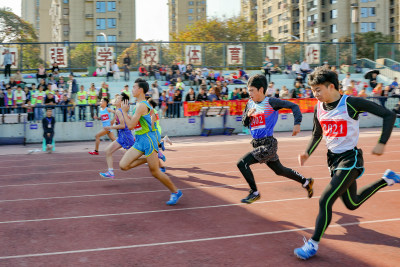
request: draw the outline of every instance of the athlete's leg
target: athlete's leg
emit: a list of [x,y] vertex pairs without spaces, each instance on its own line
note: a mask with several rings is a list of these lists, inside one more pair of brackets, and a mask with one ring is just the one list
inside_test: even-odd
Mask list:
[[141,155],[142,157],[144,153],[140,151],[139,151],[132,147],[125,153],[119,163],[120,169],[126,171],[130,169],[145,163],[147,162],[147,159],[145,158],[141,158]]
[[275,173],[275,174],[279,176],[283,176],[303,184],[306,182],[306,178],[296,171],[292,169],[286,167],[282,165],[279,159],[275,161],[270,161],[266,163],[268,167],[272,169]]
[[316,225],[312,240],[316,241],[320,241],[320,240],[331,221],[332,213],[332,207],[337,198],[343,195],[354,182],[360,174],[360,170],[354,168],[350,170],[336,170],[333,175],[330,183],[325,189],[320,198],[319,203],[319,213],[316,220]]
[[361,206],[365,201],[378,191],[388,185],[386,181],[384,179],[380,179],[366,186],[357,191],[357,183],[355,180],[341,197],[343,199],[342,200],[347,208],[351,210],[354,210]]
[[112,133],[111,131],[107,133],[108,137],[112,140],[110,141],[115,141],[116,139],[116,138],[113,132]]
[[112,154],[116,151],[121,148],[121,146],[117,141],[113,141],[112,143],[108,145],[105,151],[106,153],[106,157],[107,165],[109,169],[113,169],[113,159]]
[[101,137],[107,134],[107,131],[105,129],[101,129],[95,136],[96,139],[95,144],[95,151],[98,151],[99,150],[100,138]]
[[167,175],[160,170],[159,165],[159,160],[157,154],[158,153],[152,153],[151,155],[147,157],[147,161],[151,174],[157,179],[171,191],[171,193],[177,193],[178,191],[177,187],[176,187]]
[[251,165],[259,162],[254,158],[254,157],[251,152],[250,152],[246,154],[237,162],[237,166],[249,185],[252,191],[253,190],[255,192],[257,191],[257,187],[254,178],[254,176],[250,168],[250,164]]

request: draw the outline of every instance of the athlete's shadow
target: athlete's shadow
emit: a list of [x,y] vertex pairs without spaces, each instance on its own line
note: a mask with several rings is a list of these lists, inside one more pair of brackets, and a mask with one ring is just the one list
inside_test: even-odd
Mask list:
[[[240,188],[234,187],[230,185],[225,185],[227,184],[220,183],[213,181],[201,179],[195,176],[189,175],[186,177],[179,177],[179,180],[184,180],[188,182],[193,182],[200,183],[204,184],[199,187],[199,188],[211,186],[209,187],[222,187],[235,190],[242,191],[248,191],[248,189],[246,188]],[[245,184],[246,183],[244,179],[243,180],[243,184]]]
[[[384,245],[393,247],[400,248],[400,238],[378,232],[374,230],[362,227],[361,217],[340,212],[336,212],[332,212],[337,215],[342,216],[336,221],[331,223],[345,225],[341,227],[346,228],[346,233],[338,235],[325,233],[323,238],[338,240],[347,241],[351,241],[366,244],[380,245]],[[290,226],[297,228],[304,228],[304,226],[298,225],[291,222],[283,221],[278,221],[278,223]],[[307,232],[313,233],[313,230],[307,230]],[[371,224],[372,227],[375,224]],[[364,225],[368,225],[367,223]]]
[[198,167],[179,168],[175,167],[171,167],[167,166],[168,170],[175,171],[185,171],[189,173],[190,174],[202,174],[211,176],[216,177],[231,178],[236,179],[240,179],[236,176],[234,176],[221,173],[215,172],[210,171],[201,169]]

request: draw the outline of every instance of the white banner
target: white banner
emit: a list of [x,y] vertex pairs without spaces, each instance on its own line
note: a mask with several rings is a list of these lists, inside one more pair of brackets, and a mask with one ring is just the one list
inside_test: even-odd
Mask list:
[[306,46],[305,53],[305,57],[308,64],[320,64],[320,45],[318,44],[313,44]]
[[113,62],[113,47],[97,47],[96,54],[96,62],[98,67],[106,67],[106,65],[111,66]]
[[242,65],[243,63],[243,46],[239,44],[240,45],[228,45],[227,48],[227,64],[230,65]]
[[159,50],[158,46],[152,45],[144,45],[146,46],[141,46],[141,63],[145,65],[156,65],[158,62],[159,64]]
[[268,56],[270,60],[278,60],[278,64],[281,60],[281,46],[267,46],[266,48],[266,52],[267,58]]
[[50,64],[53,64],[55,62],[57,63],[59,67],[63,68],[68,66],[67,54],[67,50],[66,47],[51,47],[50,46],[49,51]]
[[7,49],[11,55],[12,60],[12,64],[11,68],[14,69],[18,68],[18,49],[15,47],[1,47],[0,50],[0,65],[3,65],[4,59],[4,55],[6,51]]
[[185,48],[185,58],[186,64],[199,65],[203,64],[202,63],[202,50],[200,45],[187,45]]

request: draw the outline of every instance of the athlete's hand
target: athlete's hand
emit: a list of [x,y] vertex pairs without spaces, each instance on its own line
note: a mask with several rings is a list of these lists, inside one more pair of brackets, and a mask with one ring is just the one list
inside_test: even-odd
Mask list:
[[310,156],[306,153],[298,155],[298,159],[300,167],[301,166],[303,166],[305,162],[306,162],[309,157]]
[[126,100],[121,104],[121,109],[126,112],[128,113],[129,109],[129,102],[130,101]]
[[256,110],[255,108],[252,108],[248,111],[247,116],[250,117],[251,117],[252,113],[253,115]]
[[97,116],[93,116],[93,117],[96,121],[98,118]]
[[372,151],[372,154],[377,155],[379,156],[383,154],[385,145],[386,144],[378,143],[374,148]]
[[300,131],[300,125],[298,124],[296,125],[294,125],[293,129],[292,136],[296,136]]

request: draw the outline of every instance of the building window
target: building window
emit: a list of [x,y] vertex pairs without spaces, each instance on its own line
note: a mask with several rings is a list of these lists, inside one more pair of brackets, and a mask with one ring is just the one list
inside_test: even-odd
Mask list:
[[69,2],[69,0],[63,0],[64,5],[65,4],[68,4]]
[[96,12],[99,13],[105,13],[106,11],[106,2],[104,1],[97,1],[96,4]]
[[279,29],[279,33],[282,33],[282,26],[280,26]]
[[116,11],[116,2],[114,1],[108,1],[107,4],[108,7],[107,10],[112,12],[115,11]]
[[330,0],[330,4],[336,4],[337,2],[337,0]]
[[189,1],[189,5],[192,6],[194,5],[194,1]]
[[331,42],[338,42],[338,39],[336,38],[334,39],[332,39]]
[[271,25],[273,23],[273,19],[271,18],[269,18],[268,21],[268,25]]
[[193,16],[188,16],[188,20],[191,21],[193,20]]
[[332,24],[331,26],[330,24],[331,33],[337,33],[337,25],[336,24]]
[[282,14],[279,14],[278,17],[278,21],[281,21],[282,19]]
[[394,17],[393,17],[391,18],[390,19],[390,23],[394,23],[395,19],[394,21]]
[[321,14],[321,21],[324,22],[325,22],[325,14],[323,11]]
[[376,31],[376,23],[374,22],[364,22],[366,23],[361,23],[361,27],[360,31],[364,33],[366,32],[375,31]]
[[333,19],[337,18],[337,14],[338,14],[336,9],[332,10],[330,12],[330,18]]
[[368,17],[368,8],[361,8],[361,17],[363,18]]
[[195,9],[191,8],[189,10],[188,8],[188,13],[191,14],[193,14],[194,10]]
[[96,41],[99,42],[104,42],[105,40],[103,35],[97,35],[96,37]]
[[393,27],[390,27],[390,31],[393,32],[395,31],[395,27],[391,26]]
[[116,18],[110,18],[107,20],[108,26],[108,28],[116,28]]
[[270,5],[268,8],[268,14],[271,13],[272,9],[272,7]]
[[376,7],[372,7],[370,8],[369,9],[369,16],[375,16],[376,15],[375,8]]
[[97,20],[96,18],[96,29],[101,30],[107,29],[106,28],[106,19],[102,18],[98,18]]
[[109,35],[107,36],[108,42],[116,42],[117,40],[116,35]]
[[64,8],[63,11],[63,15],[69,15],[69,9],[68,8]]

